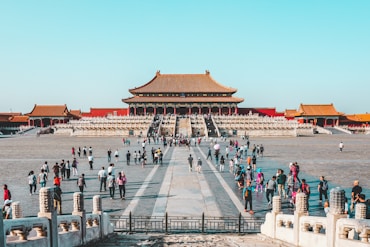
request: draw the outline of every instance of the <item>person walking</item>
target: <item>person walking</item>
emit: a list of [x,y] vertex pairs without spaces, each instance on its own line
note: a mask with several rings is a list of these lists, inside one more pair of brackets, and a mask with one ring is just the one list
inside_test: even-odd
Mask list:
[[35,175],[33,170],[31,170],[28,175],[28,179],[29,187],[30,195],[33,195],[31,194],[36,193],[37,181],[36,175]]
[[85,175],[83,172],[78,179],[77,182],[77,184],[81,193],[83,193],[84,189],[85,187],[86,189]]
[[257,159],[256,155],[253,155],[252,158],[252,164],[253,170],[255,173],[257,168],[256,163]]
[[135,165],[137,165],[138,159],[138,155],[137,151],[134,151],[134,152],[133,156]]
[[248,206],[249,203],[249,212],[250,214],[254,214],[254,212],[252,206],[252,192],[253,188],[252,187],[250,179],[249,181],[248,179],[243,189],[242,195],[243,195],[245,201],[244,212],[247,212]]
[[276,191],[276,176],[273,176],[266,184],[266,197],[269,207],[272,203],[272,199],[274,195],[274,194]]
[[225,159],[223,155],[221,155],[220,162],[220,164],[219,171],[222,172],[224,171],[225,163]]
[[131,155],[130,151],[128,150],[126,154],[126,159],[128,167],[130,165],[130,161]]
[[261,168],[258,168],[257,170],[257,174],[256,185],[255,192],[263,192],[264,179],[264,175]]
[[3,219],[12,219],[12,208],[11,206],[12,200],[8,199],[4,201],[4,205],[2,209],[3,217]]
[[73,176],[78,176],[78,170],[77,165],[78,167],[78,162],[75,157],[72,162],[72,166],[71,164],[72,168],[72,172]]
[[107,181],[108,183],[109,191],[111,199],[114,199],[115,190],[115,186],[116,186],[114,175],[113,177],[111,173],[108,173]]
[[55,177],[59,177],[60,169],[58,162],[57,161],[53,167],[52,167],[54,174]]
[[65,165],[66,176],[68,180],[69,178],[70,180],[71,170],[71,165],[69,160],[68,159]]
[[193,156],[192,158],[191,153],[188,158],[189,170],[190,173],[192,170],[193,160]]
[[117,163],[119,160],[119,152],[117,148],[116,151],[114,153],[115,159]]
[[45,187],[46,186],[47,178],[47,174],[42,168],[41,171],[38,175],[38,179],[37,177],[38,183],[39,183],[41,187]]
[[344,143],[341,141],[339,144],[339,151],[342,152],[344,147]]
[[102,167],[100,171],[98,173],[98,178],[100,182],[100,193],[104,187],[104,191],[106,191],[106,186],[107,174],[104,167]]
[[4,201],[9,200],[11,200],[11,193],[9,189],[8,188],[7,184],[4,184],[3,187],[3,191]]
[[54,208],[58,213],[60,216],[62,213],[62,191],[60,187],[61,186],[55,185],[54,190]]
[[280,197],[285,199],[287,198],[285,188],[285,186],[287,178],[282,169],[278,169],[277,183],[278,185],[278,193]]
[[197,163],[197,172],[200,173],[201,171],[202,165],[202,161],[200,157],[199,156]]
[[320,181],[318,185],[319,199],[320,204],[322,201],[322,196],[324,196],[324,197],[327,202],[328,198],[328,194],[327,194],[329,187],[328,188],[328,183],[324,176],[321,176],[320,179]]
[[125,185],[127,181],[127,180],[126,176],[124,172],[120,172],[119,171],[118,176],[116,180],[117,185],[118,184],[120,196],[121,200],[124,200],[125,198],[126,189],[125,191]]
[[88,161],[90,168],[90,170],[93,170],[93,165],[94,159],[93,155],[88,154],[90,155],[88,157]]
[[60,166],[61,179],[62,177],[63,181],[66,177],[66,170],[65,166],[66,166],[64,159],[62,159],[62,160],[59,166]]
[[111,158],[112,152],[110,147],[107,152],[108,162],[108,163],[111,162]]
[[115,167],[114,163],[110,163],[109,167],[108,167],[107,171],[108,175],[110,172],[114,178],[115,177],[116,171],[115,172]]
[[48,163],[49,162],[45,161],[41,168],[42,170],[43,168],[44,172],[49,173],[49,168]]
[[209,157],[212,162],[212,151],[210,147],[208,147],[208,152],[206,160],[207,159],[208,161]]

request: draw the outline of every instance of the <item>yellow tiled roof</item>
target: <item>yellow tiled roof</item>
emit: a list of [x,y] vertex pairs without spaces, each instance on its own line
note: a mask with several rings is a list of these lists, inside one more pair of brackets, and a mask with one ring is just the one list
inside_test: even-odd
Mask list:
[[29,116],[23,115],[21,116],[14,116],[10,118],[10,122],[24,122],[24,123],[28,122],[29,118]]
[[40,116],[41,118],[42,116],[49,117],[53,116],[54,117],[67,117],[69,113],[69,112],[66,105],[35,105],[31,113],[25,114],[32,117]]
[[158,71],[153,79],[147,83],[139,87],[128,90],[131,94],[148,93],[186,93],[190,92],[199,93],[235,93],[237,90],[233,88],[224,86],[219,83],[213,79],[208,71],[204,74],[162,74]]
[[147,103],[194,103],[212,103],[216,102],[217,103],[239,103],[244,101],[244,99],[235,97],[179,97],[145,97],[135,96],[130,98],[125,99],[121,100],[126,103],[142,103],[140,102]]
[[299,114],[297,110],[295,109],[286,109],[285,112],[285,117],[292,118],[298,116],[299,116]]
[[321,104],[315,105],[305,104],[301,104],[299,108],[298,112],[300,116],[337,116],[344,115],[341,113],[336,111],[336,110],[333,104]]
[[370,114],[368,113],[364,113],[366,114],[361,114],[345,115],[345,117],[349,120],[359,122],[370,122]]

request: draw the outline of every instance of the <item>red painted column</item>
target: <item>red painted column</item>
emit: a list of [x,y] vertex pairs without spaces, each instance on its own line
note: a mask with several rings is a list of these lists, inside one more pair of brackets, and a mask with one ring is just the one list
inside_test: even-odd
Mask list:
[[137,110],[135,105],[134,110],[134,116],[136,116]]
[[163,114],[166,115],[166,106],[164,106],[163,109]]
[[219,112],[218,110],[220,116],[221,114],[221,108],[219,106]]
[[146,115],[146,107],[144,107],[144,115]]
[[152,108],[154,109],[154,115],[156,115],[156,107]]
[[189,107],[188,112],[189,115],[191,115],[191,107]]
[[201,107],[199,107],[198,110],[199,115],[201,115]]
[[176,106],[174,106],[174,114],[176,114]]
[[228,115],[231,115],[231,107],[229,107]]

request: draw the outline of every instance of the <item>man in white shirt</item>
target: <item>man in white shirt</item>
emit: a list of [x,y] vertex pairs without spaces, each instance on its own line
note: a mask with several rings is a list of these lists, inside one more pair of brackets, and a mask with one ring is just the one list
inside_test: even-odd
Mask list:
[[102,168],[98,173],[98,178],[100,182],[100,193],[102,190],[103,185],[104,187],[104,191],[106,191],[106,184],[107,176],[107,172],[106,172],[104,167],[102,167]]

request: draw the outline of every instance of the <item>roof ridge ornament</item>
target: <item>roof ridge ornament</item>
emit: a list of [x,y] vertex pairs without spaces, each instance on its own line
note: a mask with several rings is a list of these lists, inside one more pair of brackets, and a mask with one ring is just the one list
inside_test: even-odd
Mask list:
[[160,70],[157,70],[156,75],[159,76],[160,74]]
[[205,70],[206,75],[209,75],[210,74],[209,70]]

